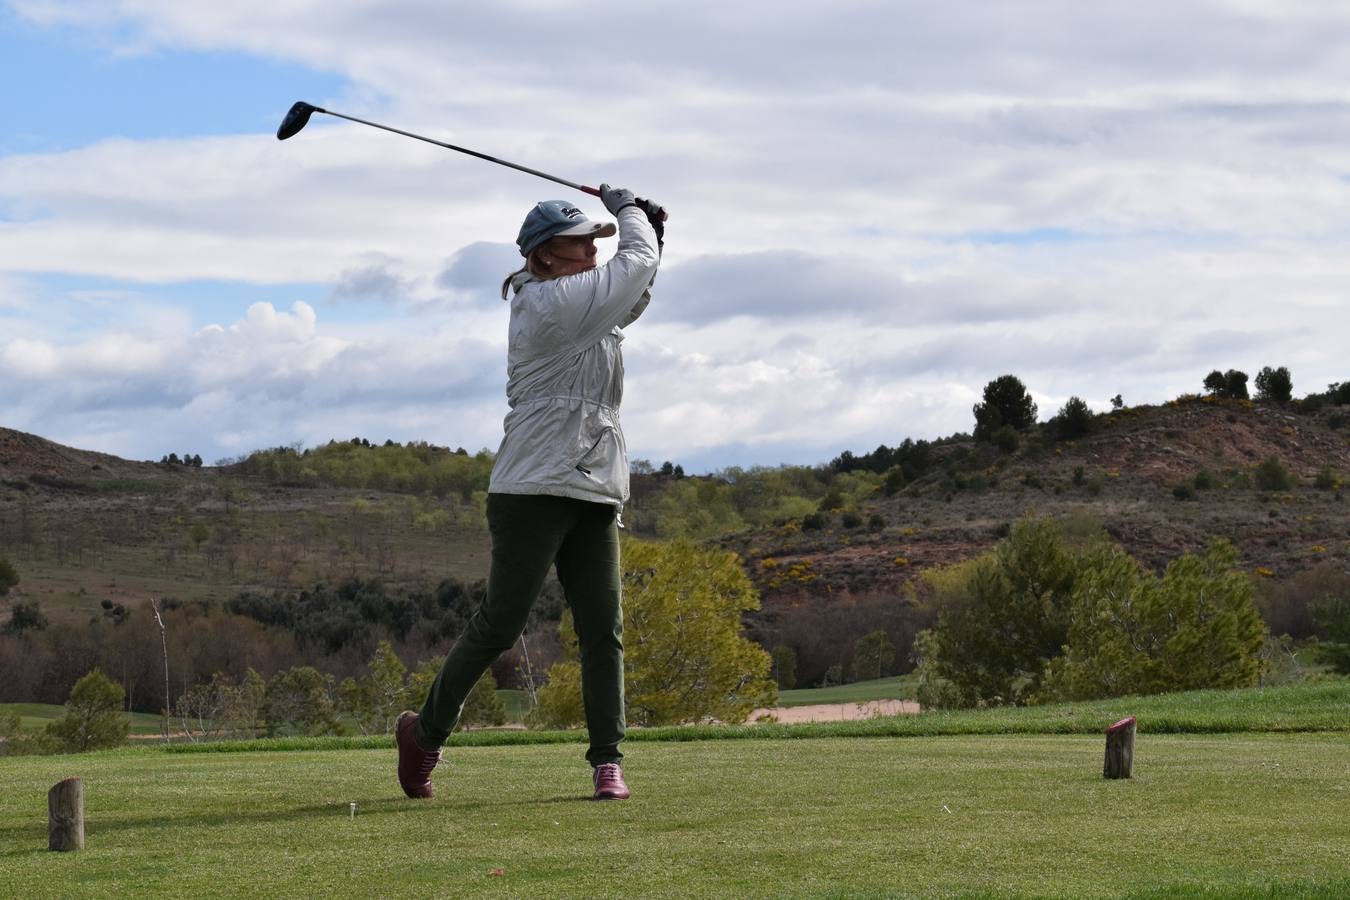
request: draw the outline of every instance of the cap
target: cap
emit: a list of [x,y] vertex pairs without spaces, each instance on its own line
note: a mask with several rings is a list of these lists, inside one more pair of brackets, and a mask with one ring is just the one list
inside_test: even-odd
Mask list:
[[617,227],[612,223],[603,223],[588,219],[580,209],[568,201],[552,200],[538,203],[526,216],[520,230],[517,241],[521,256],[527,256],[542,243],[556,236],[579,236],[610,237],[617,233]]

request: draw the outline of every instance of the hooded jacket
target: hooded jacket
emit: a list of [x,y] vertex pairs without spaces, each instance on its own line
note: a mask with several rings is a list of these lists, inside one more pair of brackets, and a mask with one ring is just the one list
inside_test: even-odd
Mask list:
[[657,235],[641,210],[630,206],[619,211],[617,254],[604,265],[581,273],[552,279],[540,279],[526,271],[513,276],[509,332],[507,400],[511,409],[504,421],[504,434],[491,475],[489,492],[554,495],[621,506],[629,495],[629,464],[619,416],[623,385],[622,330],[636,320],[647,306],[659,261]]

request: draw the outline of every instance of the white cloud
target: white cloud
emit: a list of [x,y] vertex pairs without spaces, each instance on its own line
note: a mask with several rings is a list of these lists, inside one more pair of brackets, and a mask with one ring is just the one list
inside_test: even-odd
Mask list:
[[[629,332],[630,440],[639,456],[779,454],[806,447],[820,459],[846,448],[965,429],[983,381],[1013,371],[1049,402],[1071,395],[1141,402],[1196,388],[1209,368],[1289,365],[1299,390],[1346,377],[1339,326],[1350,320],[1344,210],[1350,202],[1350,11],[1332,4],[1215,0],[1191,4],[1086,5],[1057,0],[975,6],[872,2],[800,4],[438,3],[244,2],[206,6],[157,0],[24,0],[12,6],[34,23],[84,29],[119,52],[239,51],[337,72],[351,81],[346,96],[306,99],[591,183],[627,183],[670,207],[666,262],[651,311]],[[500,429],[504,312],[496,287],[518,260],[510,241],[532,202],[568,190],[441,149],[322,116],[284,144],[265,133],[208,138],[102,141],[72,151],[0,158],[0,369],[25,383],[24,405],[0,405],[0,418],[126,450],[163,429],[235,449],[368,432],[493,447]],[[207,279],[239,285],[233,324],[192,330],[191,283]],[[33,288],[50,274],[119,282],[110,291]],[[135,296],[134,284],[186,284],[181,303]],[[319,285],[319,311],[276,294],[298,283]],[[84,371],[122,379],[113,390],[80,384]],[[569,39],[581,22],[603,27],[603,41]],[[119,412],[94,429],[72,423],[113,407]],[[277,97],[276,120],[294,97]]]

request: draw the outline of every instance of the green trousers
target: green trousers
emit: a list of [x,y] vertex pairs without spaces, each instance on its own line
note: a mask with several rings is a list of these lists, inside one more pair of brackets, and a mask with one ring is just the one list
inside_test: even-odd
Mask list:
[[625,734],[620,556],[615,506],[550,495],[490,494],[487,499],[487,513],[492,547],[487,596],[451,648],[421,710],[415,736],[420,747],[431,752],[442,745],[452,732],[471,689],[491,663],[518,640],[551,566],[555,566],[579,639],[583,702],[590,743],[586,758],[593,766],[622,759],[618,746]]

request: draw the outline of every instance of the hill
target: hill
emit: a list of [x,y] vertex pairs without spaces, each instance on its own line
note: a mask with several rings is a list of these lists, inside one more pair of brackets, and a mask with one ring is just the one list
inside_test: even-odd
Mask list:
[[[657,473],[635,475],[631,530],[641,536],[668,534],[669,498],[698,505],[701,490],[751,486],[756,491],[795,491],[788,516],[730,517],[739,530],[719,533],[715,522],[697,533],[739,554],[762,595],[763,609],[750,622],[752,635],[763,644],[811,648],[799,661],[800,683],[815,683],[829,665],[846,665],[857,637],[879,627],[889,631],[902,672],[913,634],[930,620],[918,586],[922,572],[986,552],[1028,513],[1053,516],[1071,530],[1104,529],[1134,556],[1154,569],[1221,536],[1234,544],[1268,593],[1311,572],[1350,572],[1350,514],[1339,481],[1350,474],[1350,436],[1343,405],[1314,409],[1190,397],[1095,416],[1091,432],[1073,441],[1056,440],[1044,424],[1021,435],[1015,448],[1000,448],[959,435],[931,443],[922,473],[890,490],[876,473],[848,473],[835,464],[780,473],[790,489],[736,470],[686,479]],[[48,618],[74,622],[106,614],[106,602],[130,607],[157,597],[223,602],[243,591],[290,591],[351,577],[377,578],[393,588],[433,585],[444,576],[473,580],[486,575],[488,542],[481,509],[488,459],[421,444],[377,447],[357,441],[304,451],[266,451],[232,466],[199,467],[132,461],[62,446],[36,436],[0,428],[0,551],[21,573],[20,595],[39,599]]]

